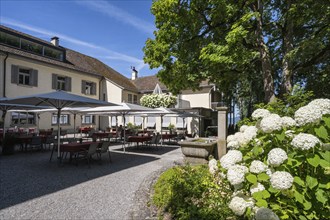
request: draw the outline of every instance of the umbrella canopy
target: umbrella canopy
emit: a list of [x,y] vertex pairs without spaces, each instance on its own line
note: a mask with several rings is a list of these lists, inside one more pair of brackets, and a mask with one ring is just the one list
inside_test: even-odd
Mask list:
[[85,107],[108,106],[115,106],[116,104],[85,97],[73,94],[58,90],[53,92],[47,93],[28,95],[30,96],[24,96],[8,99],[4,102],[11,104],[25,104],[35,106],[48,106],[57,109],[57,115],[58,133],[57,137],[58,143],[58,157],[59,161],[61,160],[60,151],[60,117],[62,109],[66,107]]
[[3,129],[3,140],[5,137],[5,122],[4,122],[7,112],[11,110],[18,109],[22,109],[26,110],[33,109],[46,109],[49,107],[43,106],[35,106],[27,105],[13,104],[7,103],[9,99],[7,98],[0,98],[0,110],[2,111]]
[[[135,104],[127,103],[121,103],[120,105],[116,106],[108,106],[92,108],[80,111],[83,112],[92,114],[105,115],[114,115],[114,116],[119,114],[123,117],[124,123],[124,127],[125,125],[125,115],[134,113],[143,112],[154,111],[154,109]],[[125,139],[126,133],[124,128],[124,142],[123,147],[124,145],[124,152],[125,150]]]

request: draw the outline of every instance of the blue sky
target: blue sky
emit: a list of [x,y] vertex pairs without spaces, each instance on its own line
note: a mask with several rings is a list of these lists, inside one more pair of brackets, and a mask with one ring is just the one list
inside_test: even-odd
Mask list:
[[143,49],[145,42],[148,38],[154,38],[153,33],[155,29],[154,18],[150,11],[152,0],[119,0],[115,1],[111,0],[43,0],[27,0],[23,1],[19,0],[0,0],[0,23],[14,29],[48,41],[51,37],[56,36],[60,38],[60,45],[77,51],[96,58],[100,60],[127,77],[131,77],[131,66],[134,66],[139,72],[139,77],[157,74],[157,69],[150,70],[149,66],[143,62]]

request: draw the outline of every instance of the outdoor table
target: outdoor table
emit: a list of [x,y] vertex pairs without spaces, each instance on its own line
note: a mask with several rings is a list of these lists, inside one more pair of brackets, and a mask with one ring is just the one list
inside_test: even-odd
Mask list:
[[104,138],[108,138],[110,135],[114,135],[117,133],[115,132],[96,132],[92,134],[92,139],[95,140],[100,139],[100,140]]
[[136,142],[136,146],[138,146],[139,143],[144,143],[142,142],[150,141],[152,138],[152,136],[129,136],[127,140],[127,142]]
[[169,140],[169,141],[177,136],[176,134],[162,134],[162,140]]

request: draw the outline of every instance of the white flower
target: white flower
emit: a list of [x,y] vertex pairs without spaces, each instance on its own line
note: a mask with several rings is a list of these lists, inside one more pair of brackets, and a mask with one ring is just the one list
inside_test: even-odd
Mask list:
[[307,105],[300,108],[295,112],[294,118],[298,126],[302,126],[311,123],[317,123],[321,120],[322,116],[322,110],[319,108],[315,106],[311,105]]
[[293,138],[294,137],[294,133],[296,133],[292,130],[288,130],[286,131],[285,132],[285,136],[289,138]]
[[245,180],[245,175],[248,171],[248,168],[246,166],[240,165],[233,165],[228,169],[227,176],[228,181],[233,185],[237,185],[243,183]]
[[301,134],[296,135],[293,139],[291,143],[291,145],[295,148],[297,148],[303,150],[308,150],[315,147],[316,144],[320,143],[320,140],[316,137],[314,135],[303,133],[299,133]]
[[274,148],[268,153],[268,157],[267,161],[269,165],[276,167],[281,165],[284,161],[288,159],[287,153],[282,149],[280,148]]
[[266,173],[270,178],[274,172],[272,169],[273,168],[267,168],[266,171]]
[[263,118],[269,116],[270,114],[270,112],[266,109],[256,109],[252,114],[252,118],[255,119]]
[[210,160],[208,166],[209,164],[209,169],[210,173],[214,175],[218,169],[217,162],[217,160],[216,159],[212,159]]
[[236,197],[233,197],[229,204],[229,207],[236,215],[241,216],[245,213],[247,207],[252,207],[254,203],[250,201],[247,201],[243,198],[235,196]]
[[256,185],[252,185],[250,188],[250,191],[251,195],[256,192],[262,191],[266,189],[265,188],[264,185],[258,182]]
[[257,136],[257,133],[258,129],[254,126],[249,126],[246,128],[245,129],[243,133],[245,140],[249,141],[248,142],[250,141]]
[[297,123],[296,122],[293,118],[286,116],[285,116],[281,118],[283,128],[284,127],[289,127],[296,126]]
[[238,141],[239,145],[242,146],[248,143],[249,141],[244,135],[244,133],[240,132],[236,132],[234,135],[236,141]]
[[268,133],[272,133],[273,131],[280,130],[282,129],[282,125],[281,118],[279,115],[275,114],[272,114],[262,119],[260,123],[260,128],[263,132]]
[[326,114],[330,114],[330,99],[316,99],[312,101],[307,105],[314,107],[315,109],[315,107],[320,109],[323,115]]
[[220,163],[223,168],[227,169],[237,163],[242,161],[243,157],[242,153],[240,151],[236,150],[229,150],[226,155],[225,155],[220,159]]
[[280,220],[280,218],[271,210],[267,208],[262,207],[258,209],[255,215],[255,219],[258,220]]
[[240,146],[238,141],[234,140],[232,141],[230,141],[227,145],[228,148],[231,149],[238,149]]
[[231,142],[232,141],[236,140],[235,136],[234,135],[231,135],[227,136],[227,143]]
[[287,172],[283,171],[276,171],[276,172],[272,174],[270,180],[271,186],[275,189],[281,190],[285,190],[291,188],[293,182],[293,178],[291,174]]
[[242,125],[239,130],[239,131],[243,133],[244,132],[247,127],[248,129],[248,126],[246,125]]
[[256,146],[261,146],[262,142],[257,138],[255,138],[253,139]]
[[254,160],[254,162],[253,160],[249,168],[249,169],[251,173],[255,173],[258,174],[266,171],[267,167],[267,165],[263,163],[264,162],[258,160]]

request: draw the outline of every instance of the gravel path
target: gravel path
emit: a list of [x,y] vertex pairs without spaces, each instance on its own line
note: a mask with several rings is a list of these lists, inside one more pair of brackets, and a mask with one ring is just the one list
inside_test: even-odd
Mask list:
[[128,149],[128,153],[122,153],[121,146],[111,146],[112,163],[108,164],[107,155],[103,155],[103,163],[93,162],[90,169],[82,160],[78,165],[68,164],[58,167],[55,159],[49,163],[50,151],[21,153],[10,156],[0,156],[0,219],[121,219],[145,219],[149,215],[146,204],[148,191],[151,184],[163,170],[182,162],[183,158],[179,147],[174,145],[161,147],[157,150],[153,148],[134,148]]

